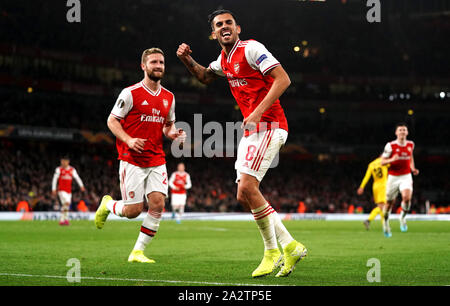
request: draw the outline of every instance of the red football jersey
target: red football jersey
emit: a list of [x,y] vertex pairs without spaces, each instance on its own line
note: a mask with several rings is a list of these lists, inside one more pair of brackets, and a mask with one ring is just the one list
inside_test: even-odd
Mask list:
[[389,158],[395,155],[399,155],[399,159],[391,163],[387,173],[390,175],[398,176],[407,174],[411,173],[411,167],[410,169],[411,160],[414,148],[414,142],[407,140],[405,144],[401,145],[395,140],[386,144],[382,157]]
[[[264,98],[270,89],[273,83],[273,78],[269,75],[265,74],[280,64],[262,44],[254,40],[241,41],[239,39],[235,44],[227,57],[223,50],[216,61],[212,62],[209,66],[216,74],[227,77],[231,91],[239,107],[244,118],[248,117]],[[260,123],[253,132],[274,128],[280,128],[288,131],[288,124],[282,107],[279,100],[276,100],[268,110],[262,115]],[[245,131],[244,136],[250,135],[249,131]]]
[[70,166],[66,168],[60,167],[56,167],[52,182],[52,190],[63,191],[68,192],[66,193],[71,193],[72,185],[72,181],[74,177],[80,187],[83,187],[83,184],[77,172],[73,167]]
[[191,188],[191,184],[190,175],[186,172],[181,172],[177,171],[173,173],[172,174],[169,180],[169,185],[171,188],[171,192],[174,194],[186,194],[186,190],[190,188]]
[[144,168],[157,166],[165,164],[165,154],[163,150],[163,128],[165,123],[176,120],[174,111],[175,103],[175,99],[173,94],[162,86],[155,92],[152,92],[142,81],[132,86],[124,89],[119,96],[115,105],[111,113],[115,118],[119,119],[124,131],[133,138],[141,138],[146,140],[143,152],[139,153],[129,148],[127,144],[117,139],[116,146],[119,154],[118,159],[126,161],[134,165]]

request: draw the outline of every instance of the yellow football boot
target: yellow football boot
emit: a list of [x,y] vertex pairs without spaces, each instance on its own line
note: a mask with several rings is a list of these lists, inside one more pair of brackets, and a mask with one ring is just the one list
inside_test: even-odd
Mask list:
[[274,249],[270,250],[265,250],[263,259],[262,260],[259,266],[253,271],[252,276],[254,278],[265,276],[273,272],[276,268],[280,266],[283,258],[283,256],[279,250],[280,249]]
[[147,258],[141,250],[133,250],[129,256],[128,261],[129,262],[149,263],[154,263],[156,262],[152,259]]
[[284,257],[283,266],[277,274],[276,277],[287,277],[294,269],[297,263],[304,258],[307,254],[307,250],[304,245],[294,240],[288,244],[284,249],[283,247]]
[[106,203],[111,200],[112,200],[112,197],[108,195],[104,195],[102,199],[100,204],[96,212],[95,217],[95,224],[98,229],[102,229],[107,218],[110,212],[106,206]]

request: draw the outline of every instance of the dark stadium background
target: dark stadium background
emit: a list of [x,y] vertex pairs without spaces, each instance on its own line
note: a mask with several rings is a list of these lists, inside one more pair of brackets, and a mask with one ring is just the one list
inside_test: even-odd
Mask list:
[[[450,2],[436,0],[382,1],[381,23],[368,23],[366,1],[328,1],[324,3],[293,1],[142,0],[136,1],[81,1],[81,23],[68,23],[66,1],[17,1],[3,0],[0,8],[0,211],[15,211],[18,201],[27,200],[34,211],[56,209],[56,199],[51,197],[51,178],[61,155],[68,154],[86,186],[87,193],[82,194],[74,183],[73,211],[82,198],[93,212],[103,194],[109,193],[114,197],[120,196],[117,172],[118,164],[113,138],[106,127],[106,119],[121,89],[141,80],[140,55],[145,48],[157,46],[166,52],[166,76],[162,84],[176,94],[176,120],[192,122],[194,113],[203,114],[203,122],[212,121],[224,122],[243,120],[224,79],[205,88],[192,78],[175,55],[178,45],[184,41],[192,47],[194,58],[203,65],[209,64],[219,53],[218,43],[209,39],[210,30],[206,15],[219,7],[234,11],[242,28],[241,39],[255,39],[263,43],[280,61],[293,82],[281,99],[289,123],[290,133],[278,167],[269,171],[262,184],[262,190],[274,207],[283,212],[296,212],[299,201],[304,201],[308,212],[347,212],[351,205],[367,213],[372,208],[370,183],[363,197],[355,195],[368,163],[380,154],[386,142],[394,139],[393,126],[401,120],[410,126],[410,138],[416,142],[415,159],[420,175],[414,179],[413,211],[424,214],[426,201],[443,211],[449,207],[450,115]],[[188,211],[242,211],[235,198],[234,158],[183,158],[194,184],[188,196]],[[179,160],[171,156],[166,142],[168,169],[171,173]]]

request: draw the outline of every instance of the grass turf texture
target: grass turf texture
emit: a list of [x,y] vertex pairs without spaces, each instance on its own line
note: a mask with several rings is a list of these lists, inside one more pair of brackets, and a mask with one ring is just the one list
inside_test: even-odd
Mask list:
[[[410,221],[408,233],[400,233],[398,221],[392,221],[393,238],[386,238],[382,235],[380,222],[375,220],[369,232],[364,229],[362,222],[352,221],[286,221],[285,225],[296,239],[302,242],[309,250],[308,256],[298,264],[296,270],[287,278],[275,278],[275,273],[261,279],[251,279],[251,272],[258,266],[263,254],[262,240],[254,222],[183,221],[180,225],[172,221],[162,221],[158,233],[145,252],[147,256],[156,260],[156,264],[127,263],[127,258],[136,240],[141,222],[110,221],[106,223],[104,229],[96,230],[93,221],[72,221],[70,227],[62,227],[53,221],[10,221],[0,222],[0,281],[0,285],[146,285],[181,286],[254,284],[267,285],[450,285],[450,227],[448,222]],[[78,258],[81,263],[81,283],[70,283],[64,278],[70,268],[65,265],[70,258]],[[379,258],[381,266],[381,283],[369,283],[365,277],[369,269],[366,262],[371,258]],[[6,274],[29,274],[37,277],[4,275]],[[106,280],[97,278],[109,278],[122,280]],[[56,276],[61,278],[45,277],[41,275]]]

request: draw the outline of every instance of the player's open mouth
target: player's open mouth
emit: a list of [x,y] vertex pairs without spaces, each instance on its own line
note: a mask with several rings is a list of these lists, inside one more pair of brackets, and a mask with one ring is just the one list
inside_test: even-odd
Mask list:
[[226,31],[222,32],[222,37],[231,37],[231,32],[229,31]]

